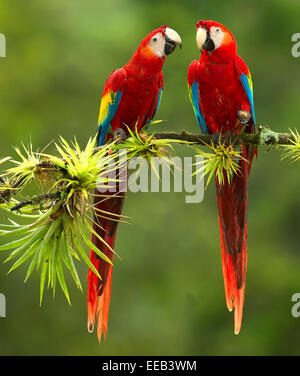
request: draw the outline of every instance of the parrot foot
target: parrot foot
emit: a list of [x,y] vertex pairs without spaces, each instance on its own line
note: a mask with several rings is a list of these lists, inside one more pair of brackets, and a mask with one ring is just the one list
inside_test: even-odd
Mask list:
[[218,133],[213,133],[211,136],[211,142],[213,143],[214,147],[218,146],[220,143],[220,133],[216,132]]
[[117,128],[114,132],[114,139],[116,142],[116,144],[118,144],[125,140],[127,137],[125,131],[121,128]]
[[239,110],[238,112],[237,110],[237,114],[239,121],[240,119],[241,124],[247,126],[249,122],[250,118],[250,113],[247,111],[243,110]]

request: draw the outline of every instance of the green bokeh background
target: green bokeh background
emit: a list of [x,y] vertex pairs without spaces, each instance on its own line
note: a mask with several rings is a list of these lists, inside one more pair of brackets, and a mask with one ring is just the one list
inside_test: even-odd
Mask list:
[[[26,266],[8,275],[9,264],[0,264],[0,292],[7,296],[7,318],[0,318],[0,355],[300,355],[300,320],[291,316],[292,295],[300,291],[299,164],[289,165],[280,160],[280,152],[261,149],[252,171],[249,186],[249,208],[248,267],[243,325],[239,336],[233,335],[233,314],[228,312],[225,305],[214,184],[206,190],[204,202],[197,204],[184,204],[185,193],[129,193],[123,213],[132,217],[132,225],[120,225],[116,247],[123,261],[116,261],[114,268],[108,339],[99,345],[97,338],[86,331],[86,298],[74,287],[70,288],[72,304],[70,308],[60,290],[54,300],[50,292],[45,294],[43,305],[39,308],[39,279],[37,274],[24,285]],[[184,48],[168,57],[164,68],[165,84],[163,98],[157,118],[168,120],[157,127],[166,130],[198,131],[187,93],[186,78],[189,62],[200,57],[195,42],[195,23],[200,19],[214,19],[226,25],[235,35],[241,56],[245,59],[252,73],[254,83],[257,124],[271,125],[276,132],[299,126],[300,60],[291,56],[291,35],[300,31],[300,4],[298,0],[205,1],[197,0],[155,0],[147,1],[129,0],[41,1],[0,0],[0,32],[5,34],[7,42],[7,57],[0,59],[0,157],[14,154],[12,147],[32,140],[34,147],[43,147],[60,135],[70,140],[75,135],[82,145],[95,133],[100,99],[105,79],[110,72],[126,63],[143,37],[164,23],[180,32]],[[86,268],[81,261],[78,266],[83,283],[86,278]],[[187,154],[182,147],[176,149],[180,155]],[[4,261],[6,253],[0,255]]]

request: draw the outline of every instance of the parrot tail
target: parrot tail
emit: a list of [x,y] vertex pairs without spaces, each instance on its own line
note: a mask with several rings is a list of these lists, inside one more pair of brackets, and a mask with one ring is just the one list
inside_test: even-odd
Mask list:
[[[88,271],[87,303],[88,309],[88,317],[87,324],[89,333],[93,331],[95,322],[97,319],[97,335],[100,343],[102,332],[106,340],[111,290],[112,265],[98,256],[92,249],[90,252],[90,260],[101,276],[101,281],[90,268]],[[110,193],[111,192],[100,193],[96,188],[94,204],[95,211],[93,229],[113,250],[114,248],[118,225],[124,201],[124,192]],[[113,259],[113,252],[92,233],[92,241],[98,248],[103,253],[112,261]]]
[[247,232],[248,222],[247,218],[248,206],[248,177],[250,172],[253,155],[257,152],[251,151],[247,146],[243,146],[241,152],[242,157],[239,161],[239,172],[232,177],[231,183],[225,180],[224,184],[220,185],[216,177],[216,190],[219,220],[222,263],[222,268],[224,280],[226,303],[229,311],[234,310],[234,333],[238,334],[241,328],[243,311],[245,286],[245,281],[247,265]]

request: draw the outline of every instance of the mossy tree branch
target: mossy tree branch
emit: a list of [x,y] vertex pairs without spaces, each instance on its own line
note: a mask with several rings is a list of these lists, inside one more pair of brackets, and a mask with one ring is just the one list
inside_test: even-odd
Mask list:
[[[228,133],[227,134],[213,135],[194,134],[184,131],[184,130],[179,133],[173,132],[158,132],[152,134],[153,138],[160,140],[176,140],[179,144],[182,140],[182,144],[191,143],[204,146],[209,145],[212,143],[218,143],[223,144],[226,146],[233,145],[237,146],[244,145],[249,145],[256,149],[261,146],[273,146],[271,147],[292,145],[296,142],[297,134],[291,131],[291,133],[280,133],[272,131],[269,127],[263,126],[259,126],[257,132],[253,134],[246,133],[233,135]],[[12,185],[13,190],[3,190],[0,194],[0,203],[2,202],[9,201],[10,197],[18,191],[18,188],[22,186],[24,179],[21,177],[16,176]],[[42,201],[49,198],[47,195],[41,195],[25,201],[11,209],[16,210],[34,201]],[[47,161],[42,161],[35,167],[39,170],[57,170],[58,167]],[[64,168],[60,168],[60,172],[64,173]],[[94,152],[97,152],[100,148],[96,147]],[[54,195],[58,195],[57,191]]]
[[[278,133],[273,131],[269,128],[264,126],[259,126],[257,132],[253,134],[248,134],[246,133],[234,135],[226,134],[220,134],[220,143],[227,145],[252,145],[253,147],[266,146],[288,145],[292,144],[295,139],[293,134],[289,133]],[[181,141],[190,142],[201,145],[209,144],[216,141],[215,135],[201,135],[193,134],[183,131],[179,133],[173,132],[159,132],[154,134],[155,138],[160,139],[183,140]]]
[[[8,157],[1,159],[0,164],[9,161],[15,166],[5,170],[0,177],[0,208],[13,215],[25,218],[32,223],[23,224],[10,220],[8,224],[0,224],[0,236],[18,236],[17,240],[10,241],[0,246],[0,251],[12,250],[6,261],[18,258],[9,270],[15,270],[29,258],[32,258],[26,274],[26,281],[35,268],[41,271],[40,290],[40,302],[41,304],[48,274],[48,287],[52,287],[54,295],[57,279],[69,303],[70,299],[63,271],[63,265],[69,270],[77,287],[82,290],[81,283],[73,259],[81,257],[98,278],[102,278],[89,259],[84,247],[91,249],[101,258],[111,264],[111,260],[84,234],[88,231],[94,235],[115,254],[115,250],[93,229],[93,218],[96,209],[93,205],[94,189],[99,186],[105,188],[116,181],[113,175],[107,177],[107,171],[116,172],[122,166],[127,167],[120,160],[120,150],[125,149],[127,161],[136,156],[144,158],[152,168],[153,158],[161,158],[166,163],[172,164],[168,148],[177,143],[191,147],[202,160],[194,174],[208,175],[207,184],[216,175],[222,185],[226,178],[230,183],[232,175],[239,172],[238,159],[244,158],[238,146],[246,144],[255,149],[264,145],[271,147],[281,146],[282,158],[291,162],[300,161],[300,135],[297,130],[286,133],[277,133],[266,127],[259,127],[256,134],[229,135],[196,135],[183,131],[179,133],[169,132],[148,134],[143,132],[129,130],[129,136],[122,141],[116,136],[114,141],[98,148],[96,138],[89,140],[85,148],[81,149],[76,139],[71,145],[62,137],[56,147],[56,155],[34,152],[31,145],[23,151],[16,147],[19,161]],[[42,193],[22,202],[12,197],[33,182]],[[105,219],[108,212],[97,211],[97,216],[101,215]],[[208,152],[201,147],[196,144],[207,147]],[[120,216],[114,220],[122,222]],[[117,162],[110,165],[110,161]]]

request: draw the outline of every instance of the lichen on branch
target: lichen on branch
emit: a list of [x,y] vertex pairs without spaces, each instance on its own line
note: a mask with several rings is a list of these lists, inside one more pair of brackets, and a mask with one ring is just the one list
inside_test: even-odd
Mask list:
[[[237,146],[244,145],[252,145],[253,147],[266,146],[292,145],[295,140],[295,135],[293,132],[289,133],[278,133],[273,131],[269,128],[265,126],[259,126],[257,132],[252,134],[248,133],[236,134],[220,134],[220,143],[227,145],[233,145]],[[173,132],[162,132],[154,133],[155,138],[160,139],[180,140],[185,142],[189,142],[200,145],[206,145],[211,143],[211,141],[214,141],[214,136],[209,134],[201,135],[197,134],[193,134],[185,131],[179,133]]]

